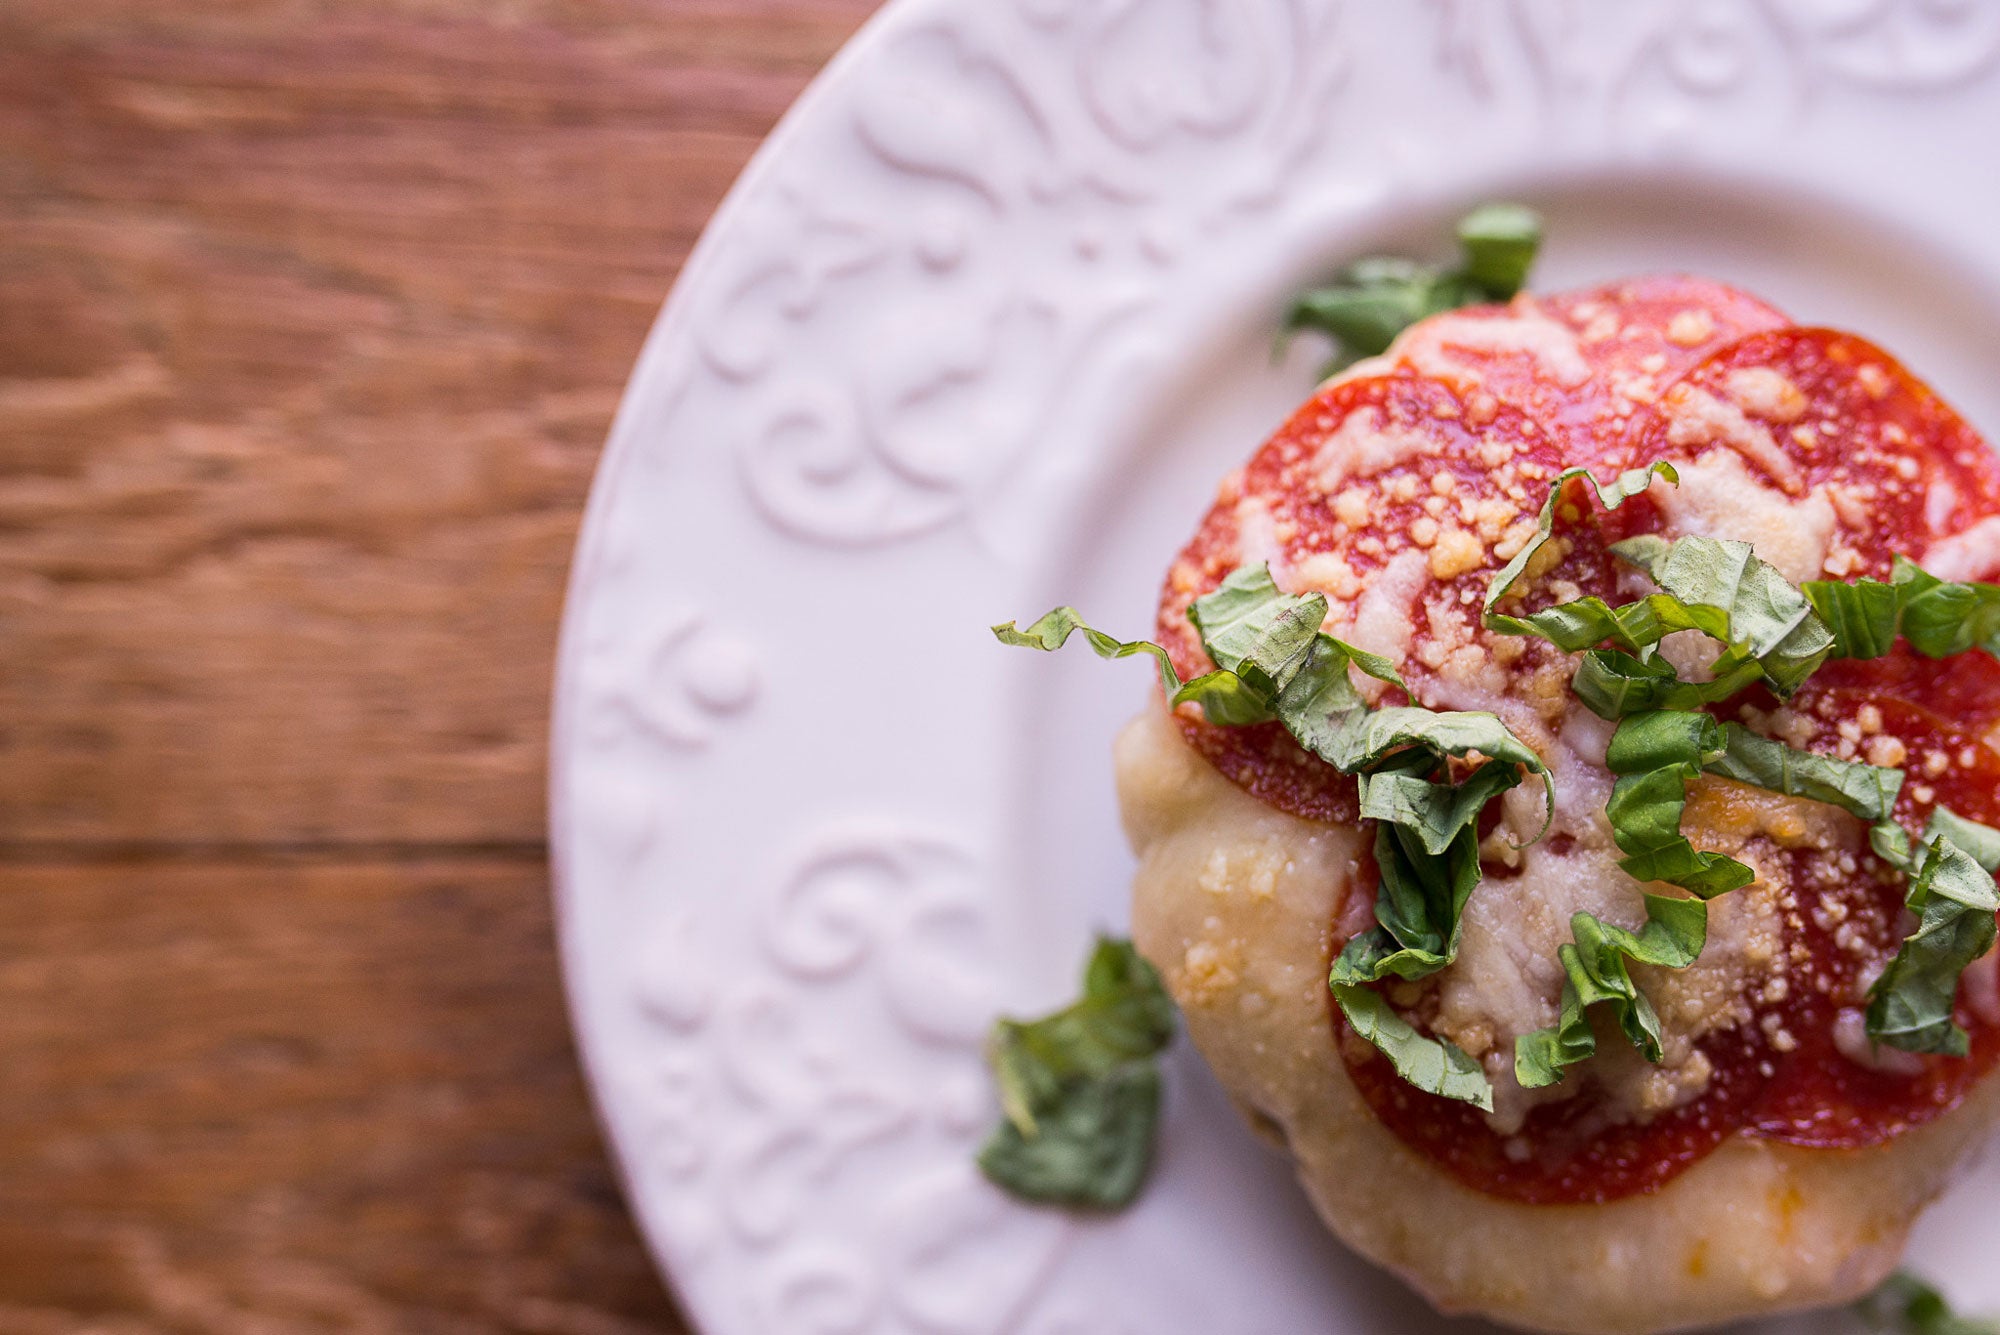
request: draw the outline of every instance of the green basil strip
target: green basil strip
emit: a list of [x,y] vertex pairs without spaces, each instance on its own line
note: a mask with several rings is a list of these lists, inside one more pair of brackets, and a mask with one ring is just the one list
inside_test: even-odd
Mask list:
[[1012,1122],[1003,1122],[981,1149],[977,1162],[988,1179],[1022,1200],[1101,1210],[1120,1209],[1137,1197],[1150,1165],[1161,1096],[1161,1077],[1155,1065],[1135,1063],[1118,1068],[1097,1079],[1068,1084],[1042,1108],[1039,1133],[1025,1136]]
[[1275,701],[1314,651],[1329,604],[1323,594],[1289,595],[1280,590],[1264,564],[1235,569],[1217,589],[1192,603],[1189,614],[1207,651],[1220,669],[1233,672],[1262,693]]
[[1395,257],[1368,257],[1343,269],[1331,284],[1306,291],[1295,302],[1283,322],[1287,334],[1309,328],[1333,337],[1341,351],[1331,370],[1339,369],[1360,358],[1383,354],[1404,329],[1434,314],[1472,304],[1509,300],[1523,287],[1541,242],[1541,220],[1533,211],[1519,205],[1489,203],[1462,218],[1456,231],[1463,255],[1459,267],[1448,269]]
[[1385,998],[1365,987],[1336,985],[1333,989],[1337,1001],[1356,1033],[1385,1054],[1400,1077],[1419,1089],[1444,1097],[1473,1104],[1488,1112],[1493,1111],[1492,1090],[1478,1063],[1452,1043],[1422,1035],[1393,1009]]
[[1933,811],[1926,833],[1926,841],[1944,837],[1968,855],[1989,873],[2000,873],[2000,831],[1956,814],[1945,808],[1938,808]]
[[1223,668],[1182,683],[1165,648],[1148,641],[1122,642],[1087,625],[1072,607],[1053,609],[1024,630],[1017,630],[1013,621],[990,628],[1000,643],[1052,652],[1062,646],[1072,633],[1081,633],[1100,658],[1116,659],[1145,653],[1155,658],[1170,709],[1189,702],[1199,704],[1210,722],[1225,726],[1243,726],[1268,721],[1274,717],[1274,700],[1265,688]]
[[1991,901],[2000,906],[1992,876],[2000,870],[2000,832],[1939,807],[1916,845],[1902,828],[1887,819],[1873,827],[1870,840],[1878,854],[1913,878],[1906,903],[1920,918],[1917,930],[1905,941],[1869,994],[1866,1031],[1872,1040],[1908,1051],[1964,1055],[1968,1039],[1951,1018],[1963,969],[1993,942],[1994,910],[1981,907]]
[[1567,1068],[1594,1055],[1597,1045],[1588,1019],[1591,1008],[1609,1004],[1624,1034],[1651,1063],[1662,1057],[1662,1038],[1655,1010],[1630,977],[1628,964],[1634,962],[1681,970],[1695,961],[1705,944],[1707,923],[1706,906],[1700,899],[1681,899],[1646,895],[1647,922],[1637,934],[1579,912],[1571,920],[1574,942],[1558,949],[1565,976],[1561,1015],[1556,1025],[1521,1036],[1516,1041],[1516,1079],[1528,1089],[1560,1082]]
[[1939,1290],[1907,1271],[1898,1271],[1871,1294],[1855,1304],[1854,1309],[1872,1330],[1889,1335],[2000,1335],[2000,1321],[1970,1318],[1956,1314]]
[[1968,1036],[1952,1019],[1958,985],[1964,969],[1994,946],[2000,898],[1993,873],[1946,837],[1933,835],[1905,902],[1921,919],[1869,993],[1865,1026],[1869,1039],[1907,1052],[1963,1056],[1969,1052]]
[[1457,784],[1435,782],[1416,773],[1388,771],[1360,776],[1360,815],[1407,830],[1418,839],[1424,851],[1433,856],[1444,855],[1463,831],[1473,826],[1489,801],[1519,784],[1520,772],[1511,762],[1488,762],[1467,779]]
[[1760,666],[1732,651],[1717,659],[1715,676],[1708,682],[1683,683],[1670,663],[1659,657],[1642,657],[1612,649],[1591,650],[1582,656],[1572,680],[1572,691],[1588,709],[1611,722],[1646,710],[1697,710],[1730,698],[1765,676]]
[[1542,220],[1534,211],[1516,203],[1490,203],[1475,209],[1459,221],[1456,234],[1463,254],[1462,274],[1494,300],[1509,300],[1524,287],[1542,241]]
[[1774,693],[1787,698],[1834,652],[1834,635],[1814,612],[1812,602],[1773,567],[1756,557],[1750,544],[1695,536],[1671,541],[1655,535],[1643,535],[1612,545],[1612,553],[1645,571],[1666,593],[1690,609],[1716,609],[1726,617],[1725,633],[1713,636],[1758,665]]
[[1866,579],[1851,582],[1815,581],[1801,587],[1819,615],[1833,630],[1837,658],[1871,659],[1886,655],[1899,637],[1906,639],[1916,651],[1930,658],[1944,658],[1976,648],[2000,658],[2000,585],[1980,583],[1947,583],[1900,556],[1890,583]]
[[1333,965],[1329,982],[1336,987],[1375,981],[1391,976],[1414,980],[1438,972],[1456,959],[1464,906],[1481,879],[1476,828],[1469,825],[1458,834],[1443,857],[1424,855],[1420,836],[1403,827],[1384,822],[1376,826],[1375,855],[1380,874],[1375,909],[1377,926],[1351,939]]
[[[1513,589],[1538,551],[1551,539],[1561,501],[1569,482],[1579,480],[1588,483],[1604,510],[1616,510],[1626,501],[1648,490],[1656,476],[1678,486],[1678,473],[1671,464],[1661,461],[1644,468],[1623,472],[1609,487],[1599,484],[1587,468],[1573,468],[1560,473],[1552,483],[1540,514],[1536,533],[1490,582],[1483,606],[1486,627],[1498,633],[1522,635],[1544,633],[1525,620],[1494,613],[1494,607]],[[1579,647],[1600,642],[1605,636]]]
[[1704,900],[1750,885],[1756,878],[1753,869],[1724,855],[1696,850],[1681,831],[1688,782],[1727,752],[1723,728],[1705,714],[1654,710],[1629,716],[1620,723],[1607,749],[1607,767],[1618,776],[1607,809],[1614,839],[1627,855],[1619,865],[1638,881],[1660,881],[1679,886]]
[[1724,726],[1724,753],[1705,764],[1706,772],[1774,792],[1834,805],[1871,824],[1888,820],[1905,780],[1904,771],[1858,763],[1802,751],[1760,736],[1734,723]]
[[987,1047],[1005,1117],[979,1154],[980,1166],[995,1183],[1026,1199],[1108,1208],[1127,1203],[1136,1194],[1149,1161],[1160,1090],[1153,1058],[1172,1040],[1176,1013],[1156,971],[1126,942],[1100,938],[1086,966],[1079,1001],[1034,1021],[1000,1020]]

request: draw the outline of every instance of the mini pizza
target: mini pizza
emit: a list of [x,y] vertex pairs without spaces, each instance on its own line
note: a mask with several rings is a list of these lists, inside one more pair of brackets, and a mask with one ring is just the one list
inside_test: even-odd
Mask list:
[[[1853,1299],[1893,1269],[1912,1221],[2000,1114],[2000,973],[1992,950],[2000,889],[2000,460],[1974,430],[1886,353],[1850,335],[1794,326],[1764,302],[1711,281],[1671,276],[1434,315],[1326,385],[1238,470],[1167,574],[1155,634],[1167,693],[1116,744],[1118,792],[1135,851],[1134,940],[1178,1004],[1188,1032],[1254,1128],[1288,1153],[1321,1216],[1347,1244],[1403,1276],[1441,1308],[1559,1332],[1651,1332]],[[1029,633],[1046,649],[1075,627],[1046,620]],[[1100,653],[1155,651],[1090,632]]]

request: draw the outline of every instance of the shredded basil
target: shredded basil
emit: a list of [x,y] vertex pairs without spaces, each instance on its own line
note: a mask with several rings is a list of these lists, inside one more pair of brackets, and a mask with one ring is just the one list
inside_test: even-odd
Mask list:
[[1612,553],[1644,570],[1668,594],[1690,608],[1717,609],[1726,617],[1726,633],[1714,637],[1731,647],[1714,675],[1724,678],[1733,658],[1754,662],[1774,693],[1787,698],[1829,658],[1835,645],[1832,634],[1815,614],[1809,600],[1773,567],[1756,557],[1749,543],[1698,537],[1670,540],[1646,534],[1612,545]]
[[1463,273],[1467,279],[1494,300],[1511,299],[1524,287],[1538,253],[1542,238],[1542,220],[1535,211],[1519,204],[1490,203],[1474,209],[1458,222],[1456,233],[1464,256]]
[[1607,766],[1617,777],[1607,809],[1614,839],[1626,856],[1619,865],[1638,881],[1660,881],[1679,886],[1703,900],[1747,886],[1756,879],[1752,868],[1719,853],[1696,850],[1682,832],[1687,783],[1727,753],[1724,729],[1706,714],[1676,711],[1653,711],[1629,716],[1620,723],[1607,749]]
[[1541,220],[1532,210],[1513,204],[1488,204],[1464,216],[1456,230],[1462,254],[1459,266],[1449,269],[1394,257],[1371,257],[1356,262],[1339,273],[1331,284],[1306,291],[1296,300],[1283,323],[1287,334],[1310,328],[1331,336],[1340,352],[1328,371],[1339,370],[1361,358],[1382,354],[1405,328],[1431,315],[1468,305],[1509,300],[1523,287],[1541,242]]
[[1148,1166],[1161,1091],[1155,1056],[1172,1040],[1176,1013],[1158,975],[1128,942],[1100,938],[1085,968],[1080,1000],[1036,1021],[997,1021],[987,1049],[1005,1118],[980,1151],[979,1164],[991,1181],[1024,1199],[1098,1208],[1118,1208],[1136,1197]]
[[1420,834],[1409,828],[1383,821],[1376,824],[1375,855],[1380,874],[1375,906],[1376,926],[1350,939],[1334,963],[1329,980],[1335,986],[1359,985],[1392,976],[1412,980],[1440,971],[1456,958],[1465,903],[1480,881],[1477,833],[1470,824],[1460,831],[1441,856],[1426,855]]
[[1672,665],[1660,657],[1642,657],[1613,649],[1591,650],[1581,656],[1570,686],[1581,702],[1596,715],[1612,722],[1639,712],[1664,709],[1696,710],[1741,690],[1760,675],[1753,669],[1740,669],[1728,680],[1719,679],[1704,683],[1683,683]]
[[1871,824],[1888,821],[1905,779],[1904,771],[1858,763],[1802,751],[1760,736],[1733,722],[1724,728],[1725,740],[1723,753],[1706,764],[1707,772],[1770,791],[1834,805]]
[[1493,1107],[1491,1087],[1477,1062],[1452,1043],[1422,1035],[1398,1014],[1384,997],[1364,987],[1334,984],[1333,994],[1356,1033],[1384,1053],[1402,1079],[1419,1089],[1443,1097],[1471,1103],[1490,1113]]
[[[1598,485],[1586,470],[1569,470],[1554,480],[1541,512],[1536,535],[1490,583],[1485,602],[1485,625],[1496,633],[1539,637],[1570,653],[1586,652],[1572,685],[1585,706],[1609,720],[1644,710],[1694,709],[1727,699],[1760,680],[1781,696],[1790,696],[1834,650],[1834,636],[1814,613],[1813,604],[1745,544],[1697,537],[1672,542],[1650,534],[1613,545],[1612,552],[1651,576],[1662,591],[1616,607],[1593,595],[1519,617],[1493,610],[1514,589],[1537,551],[1550,540],[1567,485],[1576,478],[1589,481],[1607,511],[1648,489],[1655,475],[1677,484],[1678,475],[1669,463],[1657,462],[1649,468],[1627,471],[1609,488]],[[1686,683],[1654,656],[1658,643],[1670,634],[1691,629],[1726,646],[1708,682]]]
[[1695,961],[1705,944],[1707,925],[1706,905],[1700,900],[1646,895],[1647,921],[1637,934],[1580,912],[1571,919],[1573,943],[1560,946],[1558,954],[1566,976],[1559,1021],[1554,1026],[1520,1036],[1516,1041],[1515,1076],[1525,1089],[1560,1082],[1567,1067],[1595,1055],[1596,1045],[1588,1015],[1594,1007],[1608,1006],[1624,1034],[1651,1063],[1662,1060],[1662,1038],[1655,1010],[1630,977],[1628,963],[1642,963],[1680,970]]
[[[1590,678],[1578,687],[1581,699],[1598,712],[1635,708],[1689,708],[1726,699],[1761,679],[1778,695],[1788,697],[1832,654],[1834,639],[1804,596],[1744,543],[1695,537],[1673,541],[1648,534],[1612,545],[1611,552],[1646,572],[1663,590],[1615,608],[1593,595],[1520,618],[1487,613],[1487,627],[1502,633],[1538,636],[1571,653],[1612,644],[1589,662]],[[1667,635],[1692,629],[1726,646],[1708,683],[1684,683],[1653,658],[1656,647]],[[1488,600],[1498,601],[1498,578]]]
[[1072,633],[1080,632],[1098,655],[1109,660],[1143,653],[1155,658],[1170,708],[1186,703],[1199,704],[1210,722],[1227,726],[1243,726],[1271,720],[1275,703],[1269,692],[1227,670],[1218,670],[1182,683],[1165,648],[1148,641],[1122,642],[1087,625],[1072,607],[1059,607],[1044,615],[1022,632],[1010,622],[990,628],[1003,644],[1053,651],[1060,648]]
[[1877,852],[1913,878],[1905,905],[1919,915],[1919,923],[1869,992],[1865,1029],[1871,1040],[1903,1051],[1963,1056],[1970,1050],[1968,1037],[1952,1018],[1963,969],[1994,946],[2000,893],[1994,878],[2000,867],[2000,832],[1942,810],[1934,813],[1917,850],[1903,830],[1886,821],[1875,828],[1872,841]]
[[1938,579],[1905,558],[1898,558],[1890,582],[1862,579],[1853,582],[1817,581],[1802,585],[1803,592],[1835,637],[1835,657],[1869,659],[1886,655],[1901,636],[1918,652],[1933,659],[1953,656],[1976,647],[2000,658],[2000,585],[1980,583],[1950,583]]
[[[1520,616],[1495,611],[1552,536],[1567,485],[1586,481],[1607,511],[1677,473],[1662,461],[1601,486],[1585,469],[1568,470],[1553,482],[1534,536],[1488,586],[1484,624],[1496,633],[1537,636],[1580,656],[1572,687],[1586,707],[1617,724],[1605,762],[1616,778],[1606,814],[1628,875],[1686,889],[1689,899],[1646,894],[1647,923],[1636,933],[1580,912],[1559,955],[1566,980],[1558,1023],[1516,1039],[1516,1077],[1528,1088],[1552,1083],[1596,1050],[1589,1014],[1604,1006],[1648,1061],[1662,1055],[1657,1014],[1630,978],[1630,963],[1685,969],[1706,939],[1706,900],[1753,883],[1755,871],[1731,857],[1694,848],[1682,830],[1689,781],[1704,773],[1835,806],[1871,823],[1875,849],[1912,879],[1907,902],[1921,921],[1868,995],[1869,1038],[1907,1051],[1964,1055],[1968,1041],[1951,1017],[1962,970],[1995,944],[2000,832],[1939,809],[1919,842],[1892,821],[1903,772],[1800,751],[1704,712],[1759,681],[1783,698],[1792,695],[1829,657],[1878,658],[1900,637],[1933,658],[1981,648],[2000,657],[2000,585],[1945,583],[1900,558],[1892,581],[1792,585],[1741,541],[1644,535],[1610,549],[1653,579],[1661,591],[1617,607],[1592,596]],[[1376,926],[1347,942],[1328,980],[1356,1033],[1379,1048],[1413,1086],[1491,1110],[1491,1091],[1476,1061],[1452,1044],[1416,1031],[1369,983],[1431,976],[1455,960],[1466,902],[1480,881],[1478,819],[1490,802],[1532,773],[1542,780],[1550,819],[1555,799],[1546,764],[1494,714],[1369,704],[1352,677],[1356,670],[1409,694],[1393,663],[1325,634],[1326,598],[1282,593],[1265,566],[1243,566],[1188,613],[1217,669],[1183,684],[1164,648],[1146,641],[1120,642],[1060,607],[1021,632],[1011,622],[993,629],[1002,642],[1053,651],[1079,630],[1101,657],[1153,656],[1170,704],[1198,703],[1213,723],[1235,726],[1278,720],[1304,748],[1357,781],[1362,817],[1375,821]],[[1008,1118],[981,1160],[1036,1198],[1102,1204],[1136,1189],[1146,1153],[1131,1128],[1152,1123],[1158,1077],[1118,1047],[1085,1072],[1092,1041],[1033,1037],[1091,1025],[1064,1012],[1031,1026],[1001,1023],[993,1053]],[[1693,629],[1725,646],[1707,682],[1684,682],[1656,650],[1667,634]],[[1489,277],[1509,271],[1505,240],[1478,254],[1467,240],[1468,266]],[[1479,763],[1454,783],[1452,761]]]
[[1956,1314],[1940,1291],[1920,1278],[1906,1271],[1898,1271],[1871,1294],[1855,1304],[1855,1311],[1872,1329],[1885,1335],[2000,1335],[2000,1321],[1964,1317]]

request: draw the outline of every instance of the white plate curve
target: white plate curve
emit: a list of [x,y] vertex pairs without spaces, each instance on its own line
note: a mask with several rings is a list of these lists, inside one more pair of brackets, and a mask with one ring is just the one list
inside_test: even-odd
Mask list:
[[[1001,650],[985,628],[1071,601],[1108,629],[1148,633],[1158,578],[1215,487],[1311,389],[1317,347],[1273,355],[1273,330],[1290,292],[1369,249],[1437,252],[1459,210],[1486,197],[1524,198],[1550,219],[1542,288],[1669,268],[1707,272],[1891,348],[1991,435],[2000,430],[2000,388],[1985,362],[2000,340],[2000,185],[1990,141],[2000,117],[2000,1],[1979,0],[894,0],[839,57],[774,133],[704,236],[646,345],[612,432],[579,544],[559,656],[550,809],[565,971],[584,1060],[642,1229],[703,1335],[1340,1335],[1486,1329],[1439,1318],[1322,1233],[1280,1162],[1250,1139],[1185,1043],[1174,1053],[1157,1176],[1136,1209],[1106,1220],[1015,1206],[980,1180],[970,1156],[995,1115],[979,1049],[993,1015],[1044,1008],[1067,993],[1094,928],[1121,926],[1130,867],[1110,790],[1109,741],[1149,688],[1143,667]],[[2000,1180],[1982,1169],[1919,1227],[1923,1266],[1966,1300],[2000,1305],[2000,1274],[1975,1262],[2000,1236],[1978,1203]]]

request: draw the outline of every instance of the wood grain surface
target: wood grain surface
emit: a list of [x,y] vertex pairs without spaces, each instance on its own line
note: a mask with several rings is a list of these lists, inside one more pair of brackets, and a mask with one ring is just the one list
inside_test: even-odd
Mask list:
[[570,1048],[551,933],[544,837],[545,719],[562,585],[589,474],[645,329],[700,228],[765,131],[876,0],[0,0],[0,1332],[540,1332],[580,1335],[682,1330],[623,1209]]

